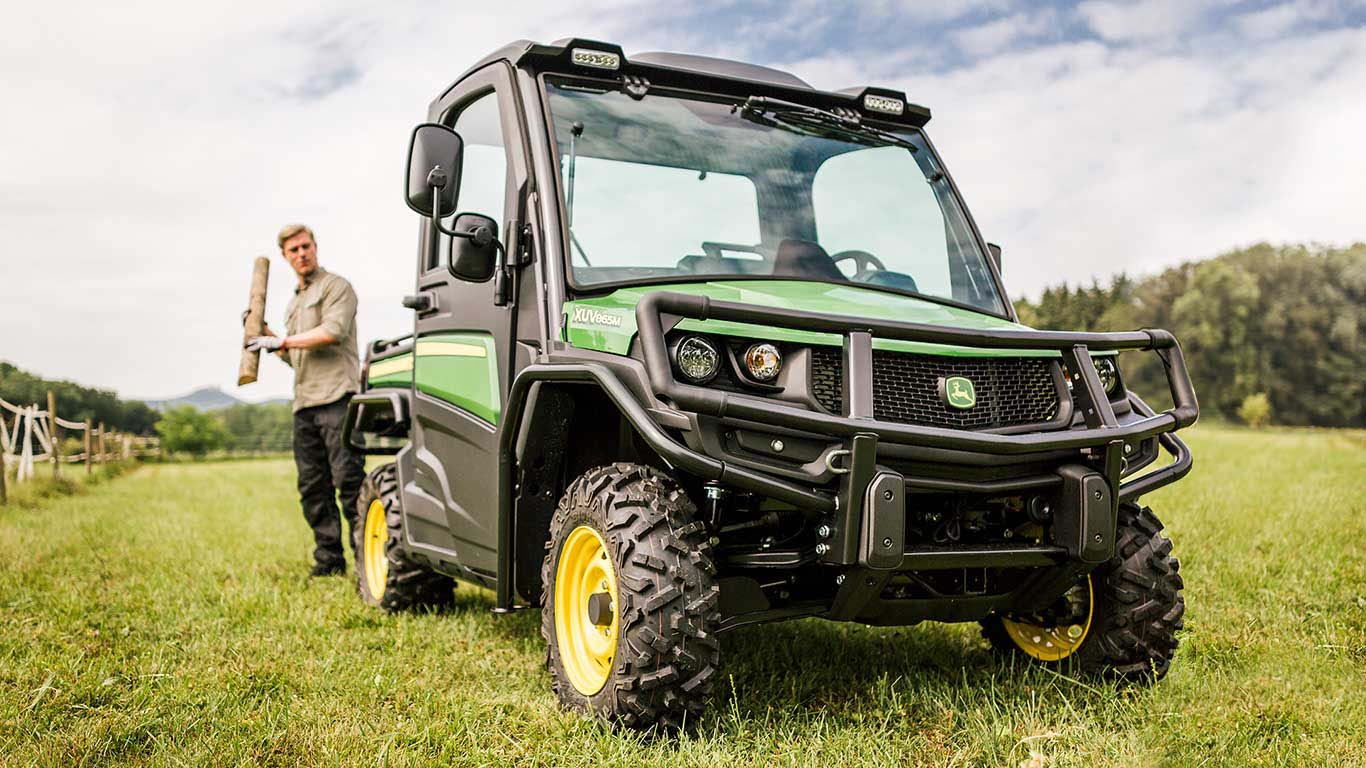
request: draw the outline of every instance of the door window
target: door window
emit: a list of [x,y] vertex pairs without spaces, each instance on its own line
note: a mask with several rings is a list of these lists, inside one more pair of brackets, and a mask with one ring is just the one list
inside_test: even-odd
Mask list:
[[[508,175],[508,162],[497,96],[494,91],[489,91],[466,105],[459,113],[453,126],[464,141],[463,165],[457,204],[457,212],[478,213],[492,218],[498,225],[501,239],[506,221],[505,210]],[[450,238],[442,236],[437,263],[427,265],[429,269],[444,268],[449,262]],[[449,229],[454,223],[454,215],[443,220],[443,224]]]

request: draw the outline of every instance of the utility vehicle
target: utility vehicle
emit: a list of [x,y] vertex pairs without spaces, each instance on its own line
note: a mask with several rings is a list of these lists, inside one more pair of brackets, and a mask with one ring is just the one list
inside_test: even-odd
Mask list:
[[[979,622],[992,645],[1045,663],[1142,682],[1163,677],[1174,654],[1184,606],[1170,542],[1139,497],[1186,474],[1192,456],[1174,432],[1195,422],[1199,411],[1179,346],[1166,330],[1095,333],[1034,331],[1019,324],[1000,280],[1000,250],[983,239],[924,129],[931,113],[894,90],[868,86],[826,93],[785,72],[732,61],[660,52],[627,56],[619,46],[574,38],[550,44],[516,42],[484,58],[437,97],[409,143],[406,198],[419,217],[413,335],[368,345],[362,390],[349,405],[346,438],[362,450],[396,457],[369,475],[359,505],[357,588],[364,601],[391,611],[449,601],[455,579],[491,588],[498,613],[539,605],[552,685],[562,704],[630,727],[672,727],[697,718],[720,671],[719,634],[741,626],[804,617],[892,626],[926,621]],[[1119,358],[1124,351],[1156,354],[1164,364],[1172,406],[1158,413],[1127,389]],[[1154,470],[1161,450],[1174,459]]]

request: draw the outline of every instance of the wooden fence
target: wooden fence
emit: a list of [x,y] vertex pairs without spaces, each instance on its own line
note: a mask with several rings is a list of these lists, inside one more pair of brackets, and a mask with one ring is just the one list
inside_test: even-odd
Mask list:
[[[7,500],[6,469],[11,465],[16,465],[15,482],[24,482],[34,479],[36,462],[50,463],[53,477],[59,477],[62,464],[84,463],[86,473],[90,475],[95,464],[128,459],[161,455],[159,438],[130,435],[108,430],[103,423],[94,424],[89,418],[82,422],[63,419],[58,416],[54,393],[49,390],[46,409],[41,409],[36,405],[18,406],[0,399],[0,504]],[[79,433],[82,438],[82,450],[77,453],[62,453],[63,432]]]

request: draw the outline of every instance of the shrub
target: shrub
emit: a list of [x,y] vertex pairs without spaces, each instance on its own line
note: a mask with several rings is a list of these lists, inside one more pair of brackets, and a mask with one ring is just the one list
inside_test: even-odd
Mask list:
[[1239,407],[1237,413],[1239,418],[1250,427],[1257,428],[1263,427],[1269,423],[1271,414],[1271,408],[1268,396],[1264,393],[1256,393],[1245,398]]

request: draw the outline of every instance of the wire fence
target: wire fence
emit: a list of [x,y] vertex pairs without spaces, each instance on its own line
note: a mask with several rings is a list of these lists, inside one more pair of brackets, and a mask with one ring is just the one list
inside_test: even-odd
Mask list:
[[[41,409],[37,404],[15,405],[0,398],[0,504],[7,499],[6,472],[11,465],[15,466],[15,483],[22,483],[34,480],[36,463],[51,463],[53,477],[59,477],[62,464],[84,463],[86,474],[92,473],[95,464],[162,455],[159,438],[134,435],[108,430],[103,423],[94,423],[89,419],[77,422],[57,416],[55,395],[49,390],[47,408]],[[67,433],[78,433],[79,451],[64,450],[63,443]]]

